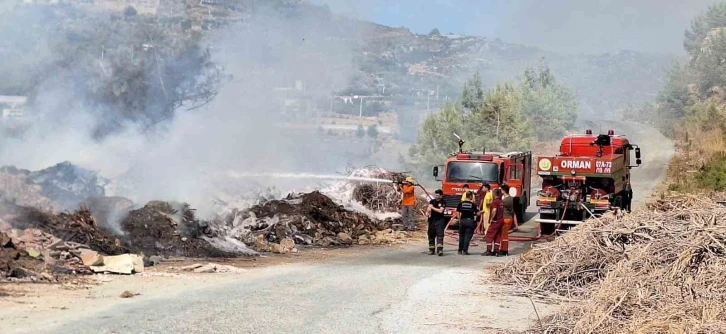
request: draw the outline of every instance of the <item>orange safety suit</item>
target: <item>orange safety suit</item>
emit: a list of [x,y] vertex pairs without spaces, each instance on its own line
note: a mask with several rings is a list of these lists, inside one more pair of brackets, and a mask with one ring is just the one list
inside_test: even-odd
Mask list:
[[413,185],[404,184],[401,188],[403,193],[402,206],[414,206],[415,204],[415,189]]

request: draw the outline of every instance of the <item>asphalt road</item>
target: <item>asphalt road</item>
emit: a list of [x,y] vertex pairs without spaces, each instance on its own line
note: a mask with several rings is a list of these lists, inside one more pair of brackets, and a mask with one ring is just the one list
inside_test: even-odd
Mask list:
[[[63,325],[47,333],[281,333],[378,333],[407,332],[422,323],[415,320],[421,312],[438,313],[442,311],[436,296],[449,292],[448,279],[461,279],[461,273],[480,271],[486,258],[478,255],[464,256],[449,254],[443,257],[425,255],[426,245],[412,245],[399,249],[382,249],[366,253],[364,257],[311,265],[286,265],[255,270],[232,283],[201,291],[192,291],[167,299],[148,300],[122,306]],[[451,287],[456,290],[462,282],[451,281]],[[466,284],[478,284],[474,279]]]
[[[488,328],[525,328],[533,315],[527,309],[529,302],[506,296],[490,297],[497,294],[483,288],[481,273],[485,264],[505,260],[478,256],[459,256],[453,253],[455,246],[448,246],[445,257],[425,256],[426,246],[421,243],[400,248],[367,249],[358,257],[333,260],[325,263],[288,265],[252,270],[232,282],[206,289],[184,292],[169,298],[141,300],[97,313],[85,315],[46,332],[53,333],[342,333],[467,333],[479,333]],[[618,133],[625,133],[642,148],[644,165],[634,170],[633,183],[636,202],[642,202],[664,173],[672,148],[667,140],[656,131],[645,126],[621,122],[591,121],[578,121],[579,128],[591,127],[595,132],[612,128]],[[528,245],[514,243],[513,255],[522,252]],[[475,254],[481,252],[481,246],[473,249]]]

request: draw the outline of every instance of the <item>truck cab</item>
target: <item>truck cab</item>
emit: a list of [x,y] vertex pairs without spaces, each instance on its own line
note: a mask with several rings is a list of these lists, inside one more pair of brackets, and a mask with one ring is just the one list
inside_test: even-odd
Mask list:
[[445,205],[445,216],[450,217],[460,202],[464,189],[464,185],[468,185],[473,194],[481,187],[482,182],[488,182],[494,190],[504,183],[510,186],[509,194],[514,198],[516,214],[520,223],[524,221],[524,213],[530,204],[532,156],[531,152],[517,152],[503,153],[482,151],[478,152],[465,152],[461,150],[459,152],[449,155],[444,165],[433,167],[433,175],[437,181],[441,181],[441,188],[444,194],[443,198]]

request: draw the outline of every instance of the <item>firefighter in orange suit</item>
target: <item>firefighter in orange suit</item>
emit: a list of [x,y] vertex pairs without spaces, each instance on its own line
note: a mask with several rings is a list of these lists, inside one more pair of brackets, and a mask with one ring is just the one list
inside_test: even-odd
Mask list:
[[411,231],[416,230],[414,219],[415,203],[416,205],[415,194],[415,187],[414,182],[412,177],[407,177],[405,181],[401,186],[402,193],[401,202],[401,206],[402,222],[406,230]]

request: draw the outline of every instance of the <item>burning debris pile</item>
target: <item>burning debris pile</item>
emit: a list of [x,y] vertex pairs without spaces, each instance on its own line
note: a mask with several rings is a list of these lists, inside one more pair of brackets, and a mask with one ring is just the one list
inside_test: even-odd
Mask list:
[[[50,234],[37,229],[26,229],[22,231],[12,230],[8,236],[17,244],[17,249],[21,249],[31,258],[44,262],[47,272],[41,273],[41,277],[50,280],[55,280],[55,274],[90,274],[94,272],[109,272],[125,274],[130,274],[134,272],[143,272],[143,261],[139,256],[131,254],[125,254],[113,256],[104,256],[97,252],[89,249],[88,245],[62,240]],[[38,278],[37,274],[31,277]],[[20,267],[25,264],[19,263]]]
[[4,233],[0,232],[0,280],[7,278],[12,278],[21,279],[31,277],[39,278],[40,277],[51,277],[45,271],[45,265],[42,260],[33,257],[26,251],[16,246],[10,236]]
[[[400,212],[401,206],[401,193],[398,186],[395,183],[403,181],[406,177],[405,173],[392,172],[376,167],[367,167],[358,169],[352,169],[348,171],[348,176],[354,179],[340,182],[322,191],[339,203],[347,204],[352,201],[360,205],[348,205],[349,208],[360,211],[360,206],[375,213],[396,213]],[[417,211],[422,213],[429,200],[422,196],[418,196],[416,205]],[[378,218],[393,217],[392,215],[378,215],[371,215]],[[357,178],[369,179],[365,181],[354,180]],[[381,180],[381,182],[376,182],[376,180]]]
[[63,162],[51,167],[38,171],[21,170],[11,166],[0,167],[0,179],[3,183],[0,187],[0,198],[19,205],[30,206],[45,210],[52,210],[56,211],[76,209],[81,201],[94,196],[101,196],[105,194],[104,187],[108,181],[102,178],[95,172],[83,169],[68,162]]
[[[22,261],[23,257],[19,257],[15,261],[17,266],[34,273],[30,278],[37,280],[39,273],[43,279],[54,280],[54,274],[88,274],[93,272],[93,266],[103,265],[102,261],[88,262],[84,255],[101,253],[111,255],[129,253],[128,249],[122,246],[120,239],[108,237],[99,230],[90,213],[86,210],[80,210],[74,213],[68,213],[54,214],[40,211],[34,208],[22,207],[6,203],[1,203],[0,210],[3,214],[0,218],[0,232],[12,240],[14,247],[34,260],[35,262]],[[26,265],[37,262],[43,263],[44,271],[39,272],[39,267],[26,268]]]
[[[88,274],[94,272],[109,272],[127,274],[143,271],[143,257],[129,253],[140,253],[148,259],[163,257],[231,257],[239,255],[257,255],[238,240],[206,236],[212,233],[205,223],[196,219],[192,210],[185,204],[172,204],[158,201],[149,203],[141,209],[131,211],[121,223],[122,235],[111,234],[100,228],[89,211],[84,209],[71,213],[52,214],[35,209],[0,202],[0,231],[13,242],[3,252],[3,274],[18,278],[31,277],[37,278],[39,273],[49,280],[54,279],[51,274]],[[41,267],[29,266],[38,263],[43,264],[45,271],[39,271]],[[22,270],[33,274],[24,275]]]
[[131,211],[121,222],[121,228],[126,233],[123,238],[124,244],[137,252],[143,252],[145,256],[158,255],[168,257],[233,257],[239,255],[255,255],[250,250],[244,251],[232,252],[232,248],[226,251],[213,246],[204,236],[212,236],[206,223],[195,218],[194,211],[188,204],[171,203],[159,201],[153,201],[146,204],[143,208]]
[[295,196],[289,195],[286,199],[269,201],[255,206],[247,210],[232,213],[226,217],[225,225],[239,227],[233,234],[240,234],[242,241],[260,251],[271,251],[281,253],[293,251],[296,244],[307,245],[328,246],[375,243],[394,243],[407,235],[403,232],[392,231],[398,222],[394,219],[376,220],[365,214],[348,210],[337,204],[330,198],[317,191],[310,193]]
[[[158,262],[161,257],[231,257],[241,255],[258,255],[237,239],[215,237],[206,223],[195,218],[194,211],[187,205],[154,201],[137,210],[133,210],[134,204],[131,200],[121,197],[105,197],[104,185],[108,182],[93,172],[84,170],[66,162],[35,172],[9,167],[0,167],[0,230],[12,240],[13,253],[3,249],[7,259],[30,272],[36,272],[35,268],[26,268],[24,253],[33,261],[44,265],[48,273],[59,274],[81,274],[106,271],[127,274],[143,271],[143,258],[129,253],[134,252],[144,254],[149,264]],[[3,274],[17,276],[21,274],[20,269],[11,268],[10,261],[6,259]],[[58,214],[52,212],[65,211]]]
[[83,201],[79,207],[86,208],[90,211],[100,230],[108,235],[123,234],[123,231],[120,230],[120,221],[127,216],[129,212],[133,209],[134,203],[130,200],[123,197],[114,196],[108,197],[104,196],[102,197],[91,197]]
[[84,209],[71,213],[61,213],[57,215],[45,212],[32,208],[16,206],[5,203],[0,205],[0,210],[5,214],[2,218],[8,225],[20,230],[29,230],[36,229],[62,240],[73,243],[86,245],[91,249],[105,254],[114,255],[127,253],[130,251],[121,245],[121,241],[117,238],[109,237],[100,231],[89,211]]
[[[623,216],[610,215],[580,226],[549,244],[537,246],[497,271],[497,276],[504,281],[517,284],[534,293],[552,294],[583,301],[572,304],[562,312],[544,320],[540,331],[548,333],[582,333],[586,332],[607,333],[721,333],[726,332],[726,282],[722,278],[726,263],[726,208],[714,198],[708,199],[683,195],[679,197],[664,199],[651,204],[647,209]],[[716,196],[726,198],[726,193]]]
[[[363,183],[361,182],[356,184],[353,190],[352,198],[371,210],[381,212],[396,212],[400,210],[401,194],[396,185],[392,183],[373,183],[369,182]],[[405,175],[401,173],[397,173],[374,169],[375,170],[358,170],[350,175],[359,176],[355,174],[368,174],[364,177],[389,180],[396,182],[405,180]],[[362,173],[365,171],[369,173]]]

